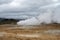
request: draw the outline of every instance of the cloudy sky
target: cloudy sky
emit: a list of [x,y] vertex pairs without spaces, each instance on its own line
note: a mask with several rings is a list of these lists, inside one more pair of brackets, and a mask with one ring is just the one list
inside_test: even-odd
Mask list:
[[[60,5],[59,1],[60,3],[60,0],[0,0],[0,18],[9,18],[18,19],[22,19],[34,17],[38,16],[39,14],[43,14],[43,13],[47,11],[45,10],[51,9],[49,10],[53,10],[55,7],[55,6]],[[58,6],[58,8],[59,8],[59,7]],[[52,9],[52,8],[53,8],[53,9]]]

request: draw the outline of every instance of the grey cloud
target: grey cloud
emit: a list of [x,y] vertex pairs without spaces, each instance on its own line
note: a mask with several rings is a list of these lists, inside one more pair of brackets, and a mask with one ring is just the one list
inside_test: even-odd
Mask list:
[[6,2],[6,4],[11,2],[13,0],[0,0],[0,4],[5,4]]
[[[0,0],[0,3],[1,5],[0,5],[0,15],[2,15],[2,16],[0,16],[0,17],[3,17],[3,16],[6,17],[7,13],[9,15],[9,18],[15,18],[15,16],[19,17],[19,18],[23,18],[18,16],[17,14],[19,14],[21,16],[21,15],[25,15],[29,17],[31,17],[31,16],[36,16],[39,15],[40,13],[43,13],[44,11],[46,12],[45,10],[48,10],[49,9],[52,10],[52,8],[49,8],[47,9],[45,8],[45,9],[43,9],[41,7],[45,6],[45,5],[50,5],[50,4],[58,3],[51,0],[16,0],[14,1],[14,0],[11,0],[11,1],[10,0]],[[13,15],[13,17],[10,16]],[[3,5],[2,3],[4,3]],[[20,2],[20,1],[22,1]],[[58,2],[60,2],[58,1]],[[7,3],[5,4],[5,3]],[[4,14],[6,14],[4,15]],[[13,3],[12,2],[13,2]],[[11,4],[12,3],[12,4]]]

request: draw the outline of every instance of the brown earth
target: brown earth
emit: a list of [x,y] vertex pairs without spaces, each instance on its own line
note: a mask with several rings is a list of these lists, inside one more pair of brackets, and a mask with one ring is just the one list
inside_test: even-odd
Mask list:
[[[0,25],[0,40],[60,40],[60,24],[48,24],[48,25],[39,25],[39,26],[18,26],[18,25],[13,25],[11,24],[11,25],[9,24]],[[53,30],[55,30],[54,32]],[[50,33],[49,31],[51,31]],[[52,30],[52,31],[51,31]],[[56,31],[57,30],[57,31]]]

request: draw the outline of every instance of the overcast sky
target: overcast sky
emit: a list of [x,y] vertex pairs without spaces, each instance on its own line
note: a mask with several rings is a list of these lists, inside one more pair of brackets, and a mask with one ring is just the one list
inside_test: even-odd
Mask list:
[[[17,19],[20,19],[20,18],[30,18],[34,16],[36,16],[46,11],[46,9],[51,9],[52,10],[52,8],[54,8],[54,6],[52,8],[50,8],[48,6],[55,5],[55,3],[59,4],[60,0],[0,0],[0,18],[15,18],[16,19],[17,18]],[[47,5],[48,5],[48,6]]]

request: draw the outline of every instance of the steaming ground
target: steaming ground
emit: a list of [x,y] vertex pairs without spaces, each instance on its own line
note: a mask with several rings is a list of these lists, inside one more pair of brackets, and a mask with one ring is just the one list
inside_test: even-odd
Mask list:
[[42,14],[36,17],[33,17],[33,18],[22,21],[17,22],[18,25],[38,25],[43,23],[44,24],[56,23],[60,23],[60,13],[53,13],[55,14],[51,13],[45,13],[43,14]]
[[[59,12],[60,8],[60,2],[57,1],[59,0],[54,0],[56,1],[52,0],[55,2],[52,3],[47,5],[41,6],[39,6],[37,12],[34,13],[40,13],[37,17],[33,17],[29,19],[22,21],[17,22],[18,25],[39,25],[43,23],[44,24],[56,23],[60,23],[60,10]],[[47,3],[47,2],[46,1],[46,3]],[[39,3],[39,5],[40,5],[40,4]]]

